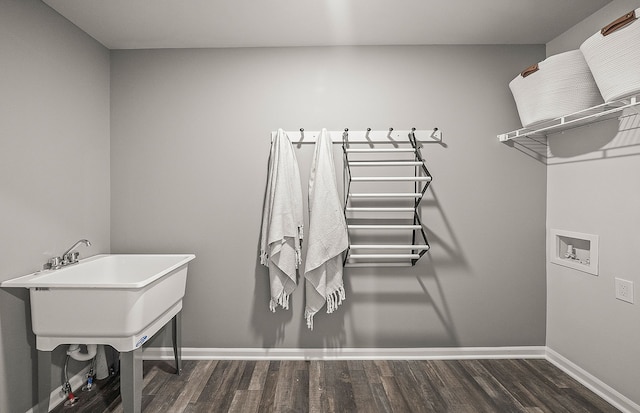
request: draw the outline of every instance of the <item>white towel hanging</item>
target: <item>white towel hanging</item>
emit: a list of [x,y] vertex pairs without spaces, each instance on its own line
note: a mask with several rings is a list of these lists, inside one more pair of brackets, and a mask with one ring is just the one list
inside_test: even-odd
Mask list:
[[289,306],[289,296],[295,289],[297,285],[297,269],[301,262],[301,241],[303,237],[303,206],[298,165],[292,144],[283,130],[279,129],[272,143],[270,153],[266,195],[263,210],[260,257],[261,263],[269,268],[270,286],[271,293],[270,310],[275,312],[278,305],[287,310]]
[[308,328],[313,329],[313,317],[327,303],[327,314],[335,311],[345,298],[345,294],[343,282],[343,269],[342,254],[348,247],[348,239],[347,228],[342,205],[338,191],[333,156],[332,140],[328,132],[323,129],[316,143],[309,184],[309,213],[308,246],[305,267],[305,288],[306,294],[305,317]]

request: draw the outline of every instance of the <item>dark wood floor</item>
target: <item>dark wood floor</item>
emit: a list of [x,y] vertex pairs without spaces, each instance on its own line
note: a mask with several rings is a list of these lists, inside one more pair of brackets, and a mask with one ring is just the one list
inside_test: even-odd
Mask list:
[[[402,413],[429,412],[525,412],[530,413],[619,412],[579,383],[545,360],[397,361],[185,361],[183,375],[177,376],[172,363],[164,361],[144,361],[143,413],[239,412],[243,413],[260,412],[398,412]],[[98,390],[77,393],[79,400],[75,406],[55,408],[54,413],[107,412],[122,412],[118,377],[98,382]]]

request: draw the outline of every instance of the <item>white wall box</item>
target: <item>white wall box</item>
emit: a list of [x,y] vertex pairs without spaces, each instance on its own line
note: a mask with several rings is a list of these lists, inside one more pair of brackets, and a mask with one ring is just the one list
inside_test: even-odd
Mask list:
[[598,275],[598,259],[599,237],[596,235],[567,231],[556,229],[550,229],[550,238],[548,242],[549,248],[549,256],[552,263],[568,267],[594,275]]

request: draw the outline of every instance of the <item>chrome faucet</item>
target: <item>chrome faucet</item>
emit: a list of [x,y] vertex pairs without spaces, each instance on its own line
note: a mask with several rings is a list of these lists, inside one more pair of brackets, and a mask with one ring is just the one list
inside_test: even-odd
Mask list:
[[79,258],[79,252],[74,251],[79,245],[83,244],[88,247],[92,244],[86,239],[82,239],[78,241],[61,255],[62,256],[52,258],[44,265],[44,269],[58,269],[68,265],[74,264],[78,262]]

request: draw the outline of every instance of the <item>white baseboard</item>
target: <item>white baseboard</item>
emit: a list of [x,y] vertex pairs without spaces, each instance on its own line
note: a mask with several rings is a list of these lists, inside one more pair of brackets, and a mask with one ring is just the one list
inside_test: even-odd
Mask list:
[[640,406],[614,389],[591,374],[552,349],[547,346],[546,353],[546,359],[553,364],[578,381],[618,409],[624,413],[640,413]]
[[[77,392],[84,384],[91,365],[88,365],[68,380],[74,393],[74,395],[78,396]],[[48,411],[51,411],[58,406],[58,405],[66,400],[66,396],[62,389],[62,384],[51,392],[49,402],[49,407]],[[34,407],[33,407],[25,413],[34,413]]]
[[[211,359],[222,360],[351,360],[422,360],[435,359],[439,360],[454,359],[496,359],[519,358],[545,358],[546,346],[521,346],[519,347],[463,347],[441,348],[311,348],[273,348],[269,349],[253,348],[182,348],[182,356],[183,360],[207,360]],[[149,347],[143,349],[142,356],[143,360],[170,360],[174,359],[172,347]]]

